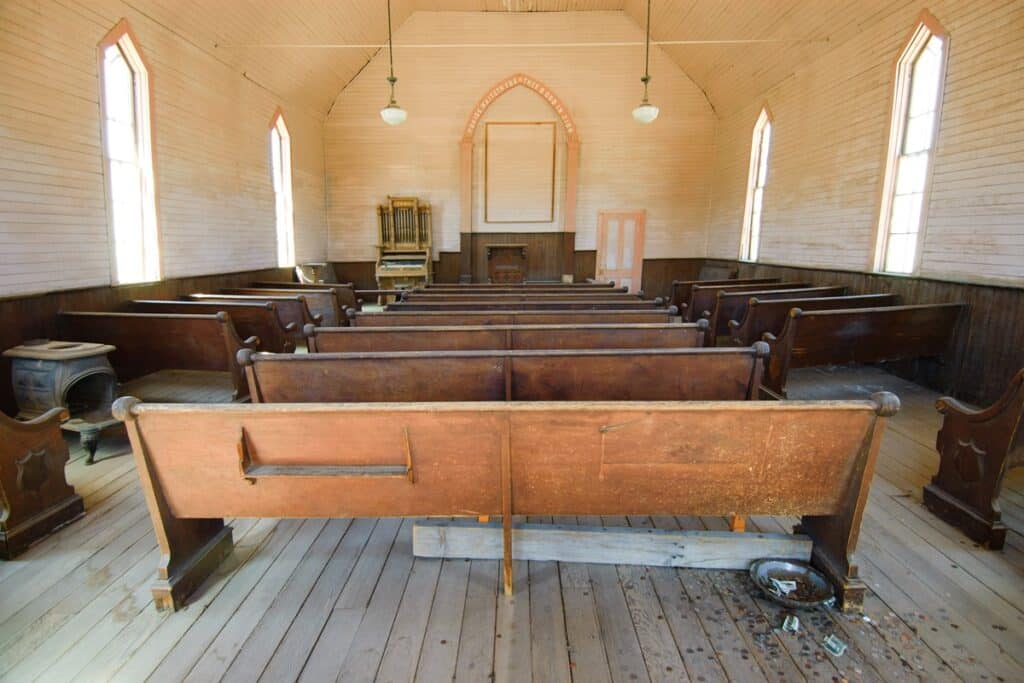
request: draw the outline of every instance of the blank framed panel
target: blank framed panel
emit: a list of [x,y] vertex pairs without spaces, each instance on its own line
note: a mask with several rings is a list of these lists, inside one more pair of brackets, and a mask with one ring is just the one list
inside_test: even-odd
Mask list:
[[485,223],[551,223],[554,219],[554,191],[556,128],[554,122],[487,122],[485,132]]

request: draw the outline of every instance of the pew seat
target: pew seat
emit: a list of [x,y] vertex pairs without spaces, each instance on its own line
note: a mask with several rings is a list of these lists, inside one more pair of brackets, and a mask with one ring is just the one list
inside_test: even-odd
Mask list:
[[519,301],[515,300],[502,300],[498,301],[483,298],[460,301],[425,301],[421,300],[411,301],[397,301],[387,305],[386,310],[397,312],[407,311],[438,312],[485,311],[513,310],[518,311],[577,310],[641,310],[665,307],[663,299],[645,300],[634,297],[619,299],[590,298],[570,299],[560,298],[549,300],[528,299]]
[[944,355],[955,332],[965,305],[958,303],[899,306],[868,308],[806,311],[796,308],[791,309],[779,336],[767,332],[764,337],[771,349],[764,385],[780,396],[785,396],[785,385],[789,369],[834,364],[883,362],[930,357],[939,358]]
[[754,295],[749,298],[741,318],[728,320],[731,342],[741,346],[746,346],[762,338],[765,333],[779,334],[792,308],[800,308],[805,311],[850,308],[866,308],[896,305],[896,296],[892,294],[865,294],[848,296],[807,298],[791,296],[775,299]]
[[332,326],[340,325],[345,317],[345,308],[342,304],[338,293],[340,288],[324,286],[319,288],[308,288],[296,289],[284,287],[280,288],[260,287],[236,288],[223,288],[219,290],[221,294],[259,296],[265,295],[292,296],[298,293],[304,297],[311,314],[320,317],[322,324]]
[[[866,589],[859,577],[855,553],[859,531],[886,419],[899,410],[896,396],[880,392],[867,401],[783,402],[706,401],[512,402],[277,405],[192,405],[146,404],[130,397],[117,400],[114,414],[126,424],[161,555],[152,592],[157,608],[178,609],[232,550],[232,532],[224,517],[267,517],[502,516],[504,591],[512,592],[513,515],[801,515],[796,531],[812,542],[811,560],[835,584],[842,609],[860,609]],[[747,534],[733,534],[734,543]]]
[[259,341],[256,345],[260,350],[278,353],[286,353],[295,351],[295,344],[289,335],[289,330],[282,324],[275,302],[202,301],[134,300],[128,305],[131,311],[139,312],[202,315],[214,314],[220,311],[228,313],[239,335],[245,338],[254,338]]
[[680,323],[678,308],[670,307],[657,309],[617,310],[603,310],[591,311],[583,310],[533,311],[486,311],[426,312],[404,311],[364,312],[348,311],[349,324],[356,327],[383,326],[522,325],[531,324],[622,324],[645,323]]
[[186,300],[210,302],[238,302],[261,303],[270,302],[275,304],[281,321],[293,340],[298,344],[303,342],[302,331],[306,324],[323,324],[322,315],[312,315],[305,296],[300,293],[293,295],[245,295],[194,293],[187,296]]
[[846,286],[811,287],[792,289],[780,289],[776,286],[769,286],[762,290],[738,291],[719,290],[710,310],[704,312],[701,317],[710,320],[709,341],[713,346],[720,335],[729,334],[729,320],[742,318],[751,297],[757,297],[762,300],[782,299],[798,297],[807,298],[842,296],[846,294]]

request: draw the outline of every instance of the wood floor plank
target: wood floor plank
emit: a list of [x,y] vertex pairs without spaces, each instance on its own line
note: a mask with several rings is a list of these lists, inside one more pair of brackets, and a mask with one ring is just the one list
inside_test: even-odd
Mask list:
[[335,519],[327,522],[282,588],[277,594],[269,608],[243,643],[221,679],[223,681],[241,681],[248,683],[259,679],[284,636],[318,580],[347,530],[350,523],[349,519]]
[[335,609],[336,603],[352,572],[376,524],[376,520],[368,519],[353,520],[323,572],[317,581],[261,675],[260,680],[269,683],[297,680],[319,637]]
[[471,562],[456,663],[456,680],[476,683],[493,681],[496,631],[497,600],[502,599],[498,594],[502,590],[499,586],[500,563],[496,561],[475,560]]
[[467,560],[447,559],[442,561],[441,569],[423,640],[420,656],[416,668],[415,680],[424,683],[436,681],[448,681],[454,679],[466,603],[471,562]]
[[689,681],[689,677],[654,588],[647,569],[639,566],[618,566],[618,572],[627,604],[642,650],[648,673],[652,681]]
[[532,663],[530,629],[530,601],[528,569],[526,562],[513,561],[513,595],[504,595],[503,588],[499,588],[495,621],[494,670],[494,680],[499,683],[515,683],[532,680]]
[[436,592],[443,560],[422,558],[415,558],[394,623],[391,629],[375,680],[384,683],[410,682],[414,680],[418,661],[421,653],[431,609]]
[[568,683],[572,681],[567,645],[567,638],[558,563],[532,561],[527,563],[530,588],[530,625],[532,676],[534,681],[549,681],[553,683]]

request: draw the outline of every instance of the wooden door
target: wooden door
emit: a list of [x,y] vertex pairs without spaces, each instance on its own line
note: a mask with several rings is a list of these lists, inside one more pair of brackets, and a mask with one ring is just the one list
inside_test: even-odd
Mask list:
[[597,241],[596,278],[600,281],[613,281],[619,286],[627,286],[632,293],[638,291],[641,285],[646,211],[599,211]]

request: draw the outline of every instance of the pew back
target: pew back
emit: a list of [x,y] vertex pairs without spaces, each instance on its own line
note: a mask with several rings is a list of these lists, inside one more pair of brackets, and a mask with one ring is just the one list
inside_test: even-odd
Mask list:
[[748,279],[725,279],[691,280],[687,281],[675,280],[672,283],[669,298],[670,305],[674,305],[682,308],[683,304],[689,304],[691,294],[693,285],[753,284],[769,284],[781,282],[781,278],[752,278]]
[[121,383],[162,370],[197,370],[227,372],[231,376],[235,399],[243,399],[249,392],[241,369],[236,362],[236,355],[244,346],[227,313],[219,312],[214,315],[196,315],[137,313],[63,312],[57,315],[57,328],[60,339],[99,342],[114,345],[117,349],[109,354],[109,359]]
[[386,311],[425,311],[450,312],[488,310],[542,311],[549,310],[640,310],[664,307],[664,301],[660,299],[652,300],[643,300],[632,297],[617,300],[601,299],[568,299],[560,298],[549,300],[495,301],[481,298],[462,301],[399,301],[388,305]]
[[718,335],[727,334],[729,330],[728,320],[737,320],[741,318],[751,297],[759,297],[763,300],[778,299],[799,297],[804,298],[827,297],[841,296],[846,294],[846,286],[825,286],[800,288],[792,290],[768,287],[764,290],[744,291],[739,292],[722,290],[718,291],[709,318],[712,344]]
[[334,283],[312,284],[278,281],[257,281],[250,283],[250,288],[284,289],[299,291],[313,289],[329,289],[334,291],[342,310],[349,308],[359,308],[360,303],[356,296],[354,283]]
[[779,334],[788,316],[790,310],[795,307],[807,311],[891,306],[896,304],[896,296],[891,294],[869,294],[833,297],[805,298],[762,299],[759,295],[750,297],[741,320],[731,319],[729,323],[732,342],[741,346],[747,346],[762,338],[764,333]]
[[402,298],[402,302],[454,302],[475,301],[498,302],[591,301],[636,301],[643,299],[639,293],[594,291],[568,292],[508,292],[504,291],[496,292],[479,292],[466,294],[428,291],[430,292],[406,292]]
[[289,353],[294,351],[295,346],[281,322],[274,302],[238,302],[143,300],[135,300],[129,303],[134,312],[198,315],[213,315],[220,311],[227,312],[239,335],[244,338],[257,337],[259,350],[279,353]]
[[764,336],[772,348],[766,376],[766,386],[783,396],[789,368],[809,367],[830,364],[883,362],[924,357],[941,357],[946,351],[965,305],[957,303],[943,304],[902,306],[874,308],[804,311],[798,308],[792,309],[778,337],[769,333]]
[[630,400],[756,400],[767,346],[760,342],[751,348],[703,349],[694,348],[625,350],[434,351],[416,352],[285,355],[239,352],[239,364],[245,369],[254,402],[296,403],[307,402],[374,402]]
[[399,351],[572,349],[625,348],[693,348],[704,346],[707,321],[696,324],[574,325],[475,326],[420,327],[355,327],[333,328],[308,326],[306,330],[307,345],[310,353],[392,352]]
[[286,330],[295,340],[301,342],[303,327],[308,324],[322,324],[322,318],[318,315],[314,316],[310,311],[304,294],[297,294],[293,296],[275,295],[241,295],[196,293],[188,296],[187,300],[200,301],[225,302],[275,302],[279,317]]
[[568,324],[572,325],[585,324],[680,323],[677,308],[662,309],[577,311],[570,310],[550,311],[481,311],[439,312],[387,311],[379,313],[349,312],[349,324],[356,327],[377,326],[430,326]]
[[698,284],[692,284],[689,299],[685,302],[686,308],[680,307],[685,321],[692,321],[703,317],[710,318],[711,312],[717,299],[718,293],[723,291],[738,292],[761,291],[793,289],[802,289],[811,287],[811,283],[791,282],[781,282],[774,285],[766,285],[762,283],[734,284],[720,284],[716,285]]
[[332,288],[302,289],[255,287],[256,288],[225,288],[220,290],[221,294],[258,296],[269,295],[294,296],[298,290],[304,297],[311,314],[320,316],[324,325],[333,326],[340,325],[345,318],[344,307],[341,306],[336,289]]

